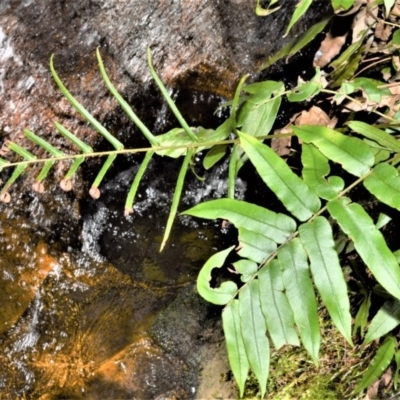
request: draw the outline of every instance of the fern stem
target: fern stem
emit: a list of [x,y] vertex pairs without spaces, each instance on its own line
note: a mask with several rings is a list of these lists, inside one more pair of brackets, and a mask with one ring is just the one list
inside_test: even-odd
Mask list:
[[166,227],[164,232],[164,236],[160,248],[160,253],[165,246],[170,234],[172,227],[177,211],[180,199],[187,170],[194,151],[193,149],[188,149],[182,164],[178,177],[171,206],[170,212],[168,218]]
[[232,151],[229,163],[228,178],[228,192],[227,197],[233,199],[234,199],[235,195],[235,185],[236,179],[237,163],[238,159],[237,154],[238,145],[234,144],[232,148]]
[[[167,146],[157,146],[129,149],[112,150],[96,152],[91,149],[91,151],[84,154],[67,154],[57,157],[38,158],[27,159],[22,161],[12,162],[2,159],[0,159],[0,168],[3,169],[10,167],[15,167],[21,165],[38,164],[47,162],[50,159],[57,161],[75,160],[82,157],[86,158],[99,157],[113,155],[136,154],[151,151],[158,151],[189,148],[198,148],[202,147],[206,148],[221,145],[234,144],[239,142],[239,139],[231,139],[227,140],[224,140],[205,142],[192,143]],[[261,136],[257,137],[258,140],[266,140],[268,139],[290,137],[294,134],[276,134]]]
[[239,104],[240,96],[241,91],[244,84],[249,75],[248,73],[241,78],[235,91],[234,97],[232,102],[231,111],[231,115],[230,117],[232,121],[231,130],[232,132],[236,132],[237,123],[236,122],[236,117],[237,109]]
[[149,151],[147,151],[145,156],[131,186],[130,190],[126,199],[125,208],[125,213],[124,211],[125,216],[129,215],[129,214],[133,213],[133,204],[139,185],[142,178],[152,157],[154,153],[155,152]]
[[[50,157],[56,161],[71,160],[84,156],[85,158],[94,157],[98,157],[111,155],[128,154],[132,154],[141,153],[149,151],[157,151],[177,149],[205,147],[210,147],[216,145],[230,144],[237,143],[239,139],[234,139],[230,140],[226,140],[209,142],[193,143],[170,146],[158,146],[141,148],[129,149],[113,150],[87,153],[83,154],[66,155],[58,157]],[[48,156],[47,158],[37,159],[33,159],[15,162],[10,163],[10,162],[0,163],[1,168],[6,168],[23,164],[24,165],[40,163],[44,163],[50,159]]]

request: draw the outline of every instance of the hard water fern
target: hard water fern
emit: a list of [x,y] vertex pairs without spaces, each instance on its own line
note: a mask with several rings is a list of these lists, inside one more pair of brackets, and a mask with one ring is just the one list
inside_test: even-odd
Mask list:
[[[223,199],[210,201],[195,206],[184,213],[199,218],[228,220],[238,231],[238,246],[228,248],[211,257],[200,272],[197,282],[198,291],[207,301],[223,306],[222,319],[230,364],[242,397],[249,370],[253,371],[259,383],[261,398],[265,395],[271,345],[277,350],[284,345],[298,345],[299,339],[317,366],[321,340],[316,289],[334,324],[349,344],[353,346],[349,293],[337,244],[333,228],[336,224],[354,248],[360,259],[381,289],[381,296],[388,298],[372,321],[365,338],[364,344],[383,337],[400,324],[399,310],[400,300],[400,269],[397,254],[392,252],[378,226],[362,205],[352,198],[352,188],[362,184],[378,201],[399,210],[400,182],[397,165],[400,161],[398,140],[392,133],[359,121],[352,121],[339,131],[321,126],[291,126],[301,143],[302,174],[298,176],[279,155],[250,132],[238,132],[241,151],[245,154],[269,189],[275,194],[288,212],[281,213],[243,201]],[[379,376],[397,353],[397,342],[388,336],[355,391],[362,391]],[[235,273],[218,287],[212,284],[213,268],[221,268],[233,255],[236,260],[228,270]],[[354,177],[346,186],[341,176],[330,175],[330,164],[335,164]],[[377,154],[376,145],[388,154],[383,161]]]
[[95,118],[91,114],[83,105],[78,102],[65,86],[55,70],[52,56],[50,60],[50,70],[55,81],[62,93],[80,115],[113,146],[115,150],[104,152],[94,152],[91,147],[55,120],[55,127],[57,131],[81,151],[75,155],[67,155],[57,149],[47,141],[29,130],[24,130],[24,135],[31,141],[49,153],[50,157],[39,160],[36,156],[16,143],[7,142],[7,148],[22,157],[24,161],[11,163],[0,157],[0,169],[16,166],[11,176],[3,186],[0,192],[0,200],[6,203],[11,201],[10,189],[12,185],[31,163],[43,163],[43,167],[32,186],[35,191],[44,192],[43,182],[52,167],[57,161],[74,159],[73,163],[60,183],[62,189],[68,191],[72,189],[72,179],[81,164],[86,158],[96,156],[107,156],[106,160],[94,180],[89,193],[95,199],[100,197],[99,187],[104,178],[118,154],[147,152],[139,170],[133,181],[126,200],[125,209],[125,215],[132,213],[134,200],[142,178],[153,154],[175,158],[183,157],[184,159],[174,192],[171,209],[168,219],[161,247],[162,251],[169,236],[176,213],[184,182],[186,172],[195,154],[217,144],[222,144],[230,134],[230,130],[224,127],[214,130],[207,130],[201,127],[190,128],[174,103],[167,90],[155,71],[152,64],[150,49],[148,51],[148,64],[151,74],[161,91],[162,94],[182,128],[174,128],[169,132],[157,136],[153,135],[118,92],[107,75],[99,50],[97,49],[96,55],[103,80],[113,96],[125,112],[148,140],[151,147],[144,149],[124,149],[124,145]]
[[[141,149],[128,149],[91,115],[69,92],[58,76],[51,59],[50,69],[59,88],[77,111],[113,146],[114,150],[98,153],[59,123],[55,121],[56,130],[80,150],[76,155],[66,155],[36,134],[27,130],[23,133],[31,141],[49,153],[50,157],[41,159],[17,144],[9,142],[7,147],[25,160],[16,164],[0,158],[0,169],[16,167],[0,191],[0,200],[10,201],[10,187],[30,164],[42,162],[43,166],[33,185],[34,190],[44,191],[43,182],[53,165],[60,160],[72,160],[72,165],[60,183],[63,190],[72,190],[72,178],[83,161],[92,156],[108,156],[92,184],[90,194],[96,199],[100,194],[100,185],[111,165],[119,154],[146,153],[127,195],[125,207],[126,216],[133,212],[135,196],[151,159],[156,155],[183,159],[161,247],[165,246],[177,212],[186,173],[195,154],[207,149],[203,164],[207,170],[222,159],[231,145],[228,177],[229,185],[227,197],[197,205],[184,213],[196,217],[229,221],[237,228],[238,246],[232,246],[213,255],[201,269],[197,282],[198,292],[209,302],[223,306],[222,320],[230,364],[242,397],[250,369],[259,383],[261,396],[266,394],[271,348],[278,350],[286,345],[304,346],[314,364],[318,366],[321,341],[321,332],[318,310],[321,300],[337,329],[351,347],[359,329],[365,345],[384,337],[382,345],[355,390],[362,391],[372,383],[393,360],[400,366],[400,353],[397,349],[397,341],[389,333],[400,324],[400,250],[394,252],[389,248],[381,229],[390,219],[385,215],[375,221],[351,191],[362,184],[374,200],[400,211],[400,178],[398,173],[400,158],[400,145],[396,134],[399,129],[399,115],[382,113],[381,99],[389,94],[387,85],[372,79],[352,77],[354,70],[346,67],[347,60],[339,59],[333,67],[331,90],[324,84],[320,70],[316,69],[315,78],[288,89],[283,82],[267,81],[245,85],[246,77],[241,78],[232,102],[230,118],[215,130],[190,127],[183,118],[154,69],[148,51],[148,63],[151,74],[180,125],[169,132],[156,136],[148,129],[115,88],[108,76],[98,49],[97,58],[103,80],[113,96],[149,142],[149,147]],[[362,104],[350,95],[361,91],[375,113],[384,118],[385,126],[375,126],[353,119],[337,129],[311,124],[289,127],[289,133],[270,135],[285,95],[289,102],[310,102],[320,94],[333,96],[332,102],[337,105],[345,101]],[[234,198],[236,178],[247,159],[253,164],[258,174],[283,205],[287,212],[280,212]],[[355,317],[351,313],[344,254],[354,248],[358,263],[375,285],[372,289],[359,283],[364,299]],[[300,143],[300,172],[291,169],[284,158],[261,140],[295,135]],[[315,25],[302,37],[269,61],[294,54],[326,27],[327,19]],[[212,283],[215,271],[224,267],[228,259],[232,261],[231,278],[216,286]],[[360,62],[359,52],[366,40],[365,34],[347,54],[356,67]],[[382,297],[365,336],[371,305],[372,291]],[[304,14],[312,1],[302,0],[288,29]],[[353,0],[333,2],[335,10],[351,8]],[[390,9],[390,3],[385,1],[385,7]],[[263,10],[257,1],[258,11]]]
[[[314,125],[291,126],[292,132],[301,142],[301,176],[295,173],[282,158],[261,140],[289,136],[276,134],[269,136],[280,109],[282,97],[286,95],[289,101],[302,102],[326,90],[322,86],[318,69],[314,79],[287,91],[282,82],[267,81],[244,86],[246,76],[240,82],[231,105],[231,117],[216,129],[190,128],[187,124],[156,137],[149,131],[111,84],[98,51],[97,55],[103,79],[113,95],[151,144],[147,149],[127,149],[91,115],[65,88],[51,63],[52,73],[62,92],[81,115],[112,144],[115,150],[98,153],[56,121],[56,130],[81,151],[75,155],[66,155],[29,130],[24,131],[27,138],[50,153],[51,157],[39,160],[36,156],[15,143],[8,142],[8,148],[25,159],[15,164],[1,159],[1,169],[17,165],[1,192],[3,201],[9,200],[8,190],[30,163],[43,163],[43,167],[35,180],[34,189],[42,192],[44,180],[53,164],[60,160],[74,160],[61,183],[63,190],[72,189],[71,179],[83,161],[90,156],[109,156],[92,184],[91,195],[98,198],[100,184],[115,157],[119,154],[146,152],[145,156],[128,193],[125,208],[126,215],[132,212],[135,195],[150,160],[155,154],[175,158],[183,157],[183,163],[178,177],[162,245],[166,242],[176,215],[186,172],[195,153],[210,148],[204,159],[205,168],[210,168],[219,161],[231,143],[234,152],[230,159],[228,198],[210,201],[196,206],[183,214],[210,219],[220,218],[231,222],[238,230],[239,245],[236,249],[235,276],[216,287],[211,285],[213,270],[222,267],[235,248],[231,247],[212,256],[201,270],[197,283],[198,291],[207,301],[224,306],[222,317],[230,364],[242,396],[248,374],[252,370],[260,385],[261,396],[265,395],[269,368],[270,346],[280,349],[284,345],[302,345],[317,366],[321,340],[316,289],[334,324],[349,344],[353,344],[349,296],[337,243],[344,239],[351,242],[362,261],[389,298],[373,320],[365,338],[365,344],[384,336],[399,325],[398,310],[400,302],[400,269],[397,255],[390,250],[379,228],[361,205],[351,199],[351,190],[361,183],[379,201],[397,209],[400,196],[400,178],[396,167],[400,159],[400,145],[392,132],[398,128],[394,122],[386,131],[360,121],[351,121],[340,130]],[[246,160],[250,160],[265,183],[286,208],[287,213],[279,213],[257,205],[234,199],[235,179]],[[363,390],[377,374],[379,369],[399,354],[386,343],[356,389]],[[353,324],[365,329],[370,302],[363,304]],[[346,186],[342,176],[330,175],[332,163],[355,178]],[[333,220],[343,232],[337,239],[333,232]],[[366,79],[352,85],[359,88],[372,82]],[[374,82],[374,93],[380,93],[379,83]],[[182,120],[178,110],[172,106],[178,120]],[[341,87],[336,93],[349,97]],[[170,96],[162,85],[163,96]],[[149,66],[154,74],[149,53]],[[345,82],[347,91],[351,83]],[[366,318],[361,320],[361,310]]]

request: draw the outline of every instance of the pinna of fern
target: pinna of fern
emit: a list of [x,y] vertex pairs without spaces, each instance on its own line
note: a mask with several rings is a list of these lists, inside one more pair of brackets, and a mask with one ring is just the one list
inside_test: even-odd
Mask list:
[[91,114],[69,91],[62,82],[55,69],[52,55],[50,59],[50,71],[61,92],[79,114],[101,135],[113,146],[114,150],[106,152],[94,152],[91,146],[83,141],[57,121],[54,122],[56,130],[77,148],[80,152],[75,155],[68,155],[59,150],[42,137],[27,129],[23,130],[25,137],[50,154],[49,158],[39,159],[33,154],[16,143],[8,141],[6,145],[8,150],[13,152],[22,157],[23,161],[12,163],[0,157],[0,170],[15,166],[13,172],[0,191],[0,201],[7,203],[11,201],[10,188],[23,173],[29,164],[42,162],[43,166],[32,186],[33,190],[40,193],[44,191],[44,181],[55,162],[62,160],[73,160],[72,164],[60,183],[61,188],[66,191],[72,190],[72,178],[86,158],[96,156],[107,156],[106,160],[92,183],[89,193],[95,200],[100,197],[100,185],[118,154],[142,152],[146,152],[138,172],[134,178],[127,196],[125,206],[125,215],[132,214],[134,201],[141,180],[154,153],[160,156],[167,156],[173,158],[183,157],[183,162],[178,177],[161,247],[161,251],[165,245],[171,230],[178,206],[186,174],[194,156],[198,152],[211,147],[216,143],[223,141],[229,136],[230,130],[226,124],[215,130],[208,130],[200,127],[195,129],[189,126],[176,106],[163,83],[157,74],[152,64],[150,48],[148,51],[148,64],[150,72],[160,90],[162,95],[181,126],[161,135],[156,136],[149,130],[119,93],[107,75],[99,49],[97,49],[96,54],[100,72],[104,82],[111,93],[125,112],[150,143],[150,147],[143,149],[125,149],[123,144],[96,119]]

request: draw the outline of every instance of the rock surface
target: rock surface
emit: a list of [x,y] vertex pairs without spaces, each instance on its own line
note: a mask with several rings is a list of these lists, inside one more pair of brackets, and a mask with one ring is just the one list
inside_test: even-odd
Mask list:
[[[105,89],[96,65],[95,49],[100,46],[109,73],[118,88],[148,121],[154,125],[154,109],[149,115],[149,105],[159,106],[152,92],[148,90],[150,79],[146,62],[146,48],[151,47],[155,65],[164,82],[173,87],[199,90],[229,97],[237,81],[243,74],[255,72],[260,62],[293,37],[282,38],[286,26],[297,0],[285,1],[281,10],[267,17],[257,17],[254,12],[255,2],[247,0],[201,0],[197,1],[183,0],[166,1],[162,0],[93,0],[89,2],[74,2],[55,0],[3,0],[0,5],[0,133],[16,141],[24,128],[29,128],[44,136],[55,136],[52,120],[58,119],[92,143],[97,137],[80,120],[62,97],[51,78],[48,66],[50,55],[55,53],[55,66],[67,86],[88,109],[102,121],[110,117],[116,105]],[[330,6],[327,1],[324,10],[318,5],[305,22],[293,30],[293,35],[301,31]],[[72,120],[64,121],[73,115]]]
[[[193,250],[193,244],[202,228],[187,227],[196,233],[194,237],[178,231],[173,243],[178,247],[162,259],[155,258],[159,243],[164,222],[166,206],[172,195],[165,189],[174,184],[176,168],[164,162],[164,171],[154,170],[148,179],[160,178],[156,201],[164,210],[163,214],[144,208],[143,232],[138,225],[138,218],[129,224],[111,225],[118,211],[109,211],[124,200],[128,183],[113,182],[124,194],[102,199],[107,205],[96,211],[97,222],[82,217],[85,200],[80,199],[91,177],[89,169],[84,169],[73,193],[65,193],[53,184],[44,194],[28,193],[21,182],[11,205],[0,205],[0,248],[3,259],[0,287],[3,293],[2,302],[6,310],[0,323],[0,360],[4,366],[0,380],[10,399],[30,394],[44,399],[63,398],[98,398],[102,394],[122,398],[195,398],[193,387],[199,385],[197,395],[235,398],[233,382],[220,382],[219,376],[228,373],[220,327],[214,331],[208,305],[199,300],[190,285],[178,295],[182,281],[193,281],[199,266],[208,258],[209,245]],[[84,106],[126,145],[145,143],[133,138],[136,131],[106,89],[96,65],[95,50],[99,46],[111,79],[152,131],[161,132],[167,125],[165,108],[151,81],[146,62],[146,48],[151,45],[155,67],[165,83],[185,94],[185,100],[178,99],[183,112],[196,124],[204,123],[201,115],[214,110],[220,96],[230,97],[238,80],[245,73],[256,73],[258,64],[292,38],[281,39],[296,0],[286,0],[280,12],[262,19],[254,14],[255,1],[245,0],[94,0],[88,1],[46,0],[0,0],[0,139],[10,139],[33,148],[21,135],[24,128],[29,128],[65,152],[74,150],[55,131],[52,120],[57,120],[93,146],[100,143],[99,136],[77,114],[63,97],[53,81],[48,66],[50,55],[55,53],[55,67],[65,84]],[[310,18],[293,33],[299,32],[325,11],[318,5]],[[111,266],[92,252],[100,245]],[[134,235],[148,242],[146,249],[141,241],[132,248],[131,240]],[[61,178],[64,167],[60,162],[55,170],[55,178]],[[170,265],[186,248],[187,256],[180,256],[181,266]],[[199,369],[203,367],[204,380],[199,383]],[[169,286],[178,283],[171,296]],[[173,384],[182,376],[186,378],[178,385]],[[139,384],[147,379],[149,385],[145,388]],[[177,294],[179,299],[166,307]],[[126,169],[134,164],[129,158]],[[157,313],[165,308],[165,312],[156,318]],[[202,101],[206,108],[197,108]],[[15,305],[17,292],[20,304]],[[104,183],[105,197],[108,183]],[[107,236],[107,229],[115,233]],[[147,233],[151,226],[153,236]]]

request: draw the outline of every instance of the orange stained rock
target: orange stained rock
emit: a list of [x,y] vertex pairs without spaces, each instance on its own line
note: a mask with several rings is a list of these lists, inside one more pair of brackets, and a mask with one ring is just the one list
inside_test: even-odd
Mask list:
[[41,284],[44,280],[57,264],[57,260],[51,256],[47,252],[47,245],[41,241],[36,248],[34,257],[36,258],[35,270],[24,270],[21,274],[21,279],[26,285],[30,286],[31,289],[34,293],[39,288]]

